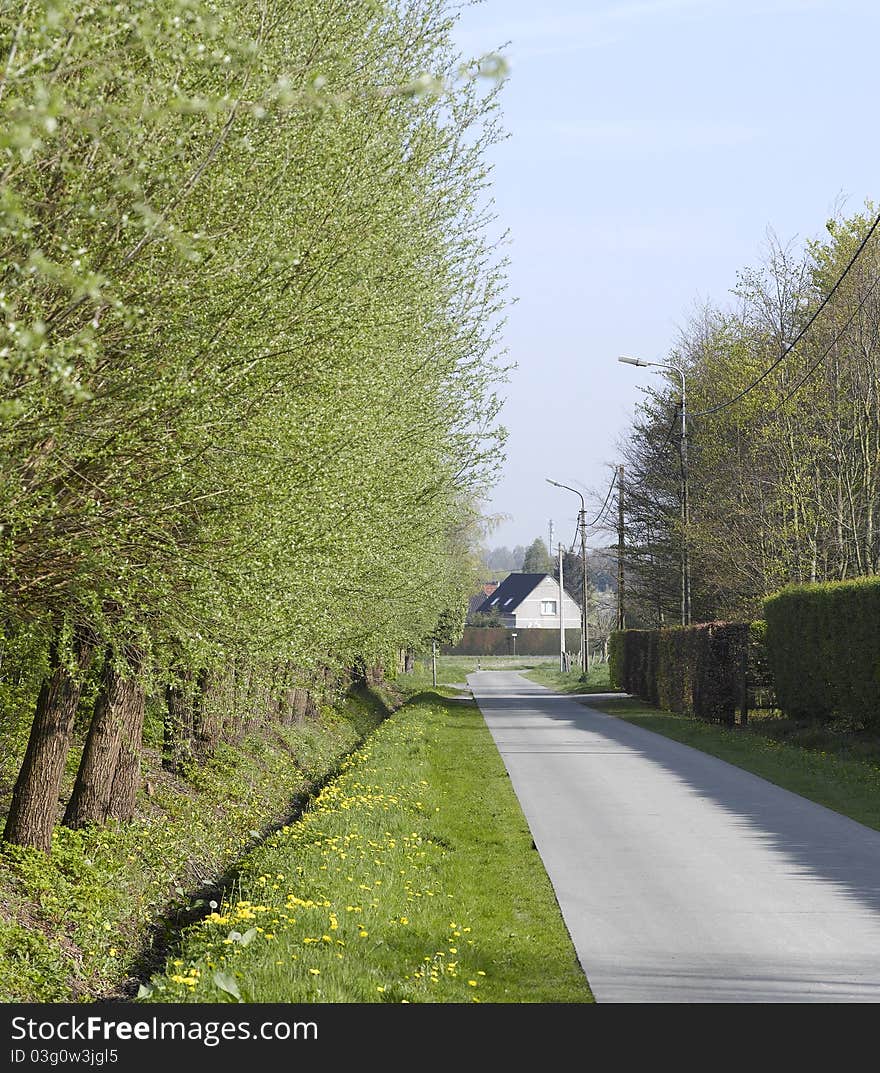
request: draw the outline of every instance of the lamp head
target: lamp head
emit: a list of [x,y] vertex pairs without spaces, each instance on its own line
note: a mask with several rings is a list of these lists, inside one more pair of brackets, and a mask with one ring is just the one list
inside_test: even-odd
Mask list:
[[641,367],[646,367],[652,364],[637,358],[628,356],[619,356],[617,360],[622,363],[625,363]]

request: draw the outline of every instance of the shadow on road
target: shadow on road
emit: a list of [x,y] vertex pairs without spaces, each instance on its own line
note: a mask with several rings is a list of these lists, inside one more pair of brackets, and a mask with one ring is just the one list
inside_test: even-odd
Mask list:
[[[502,736],[505,730],[523,731],[531,720],[544,731],[559,729],[559,744],[534,750],[542,752],[631,752],[660,767],[687,788],[728,812],[738,823],[747,825],[769,847],[785,855],[792,865],[792,874],[821,877],[875,912],[880,911],[880,833],[713,756],[587,706],[522,678],[512,687],[498,681],[501,675],[484,672],[467,676],[477,702],[486,715],[493,713],[492,732]],[[509,753],[527,751],[523,746],[510,741]]]

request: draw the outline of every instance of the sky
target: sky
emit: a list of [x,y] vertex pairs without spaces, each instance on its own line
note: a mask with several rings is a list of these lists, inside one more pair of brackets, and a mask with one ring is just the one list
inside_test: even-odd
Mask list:
[[[666,361],[681,329],[701,304],[731,305],[739,271],[760,264],[771,232],[784,244],[818,238],[834,213],[854,214],[870,199],[880,201],[880,140],[876,136],[876,45],[880,8],[874,0],[620,0],[487,0],[461,9],[455,40],[466,56],[500,51],[509,62],[509,77],[500,97],[507,138],[490,152],[496,228],[510,233],[506,324],[502,343],[515,367],[499,391],[504,400],[501,421],[508,431],[505,464],[483,511],[500,519],[486,538],[487,547],[527,545],[554,525],[554,541],[572,542],[580,503],[576,494],[547,485],[546,477],[582,490],[588,510],[598,513],[644,388],[656,373],[616,362],[621,353],[652,361]],[[591,547],[608,542],[600,532],[590,532]]]

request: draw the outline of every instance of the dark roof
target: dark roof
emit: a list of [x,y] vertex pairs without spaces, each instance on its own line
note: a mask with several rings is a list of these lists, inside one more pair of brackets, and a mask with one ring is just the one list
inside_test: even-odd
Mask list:
[[486,594],[482,591],[477,594],[469,597],[467,615],[469,617],[477,612],[486,598]]
[[551,577],[549,573],[511,573],[503,580],[499,586],[476,610],[481,613],[487,613],[496,610],[501,613],[510,613],[525,599],[544,578]]

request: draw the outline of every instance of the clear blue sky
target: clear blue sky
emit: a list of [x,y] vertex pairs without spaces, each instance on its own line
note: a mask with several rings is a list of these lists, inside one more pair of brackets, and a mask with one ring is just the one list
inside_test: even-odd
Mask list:
[[556,539],[571,540],[579,504],[576,496],[545,484],[545,476],[583,489],[597,511],[649,372],[617,363],[618,354],[663,361],[679,330],[699,303],[726,304],[739,270],[759,263],[771,228],[783,242],[817,238],[841,201],[846,212],[860,211],[866,198],[880,200],[880,140],[876,135],[877,53],[880,7],[876,0],[547,0],[488,0],[462,10],[456,35],[463,51],[474,55],[498,49],[510,60],[510,76],[501,98],[509,139],[493,151],[495,204],[500,226],[511,230],[508,321],[504,341],[517,368],[501,391],[506,400],[501,421],[509,430],[506,465],[485,512],[510,516],[488,537],[489,546],[527,544],[556,522]]

